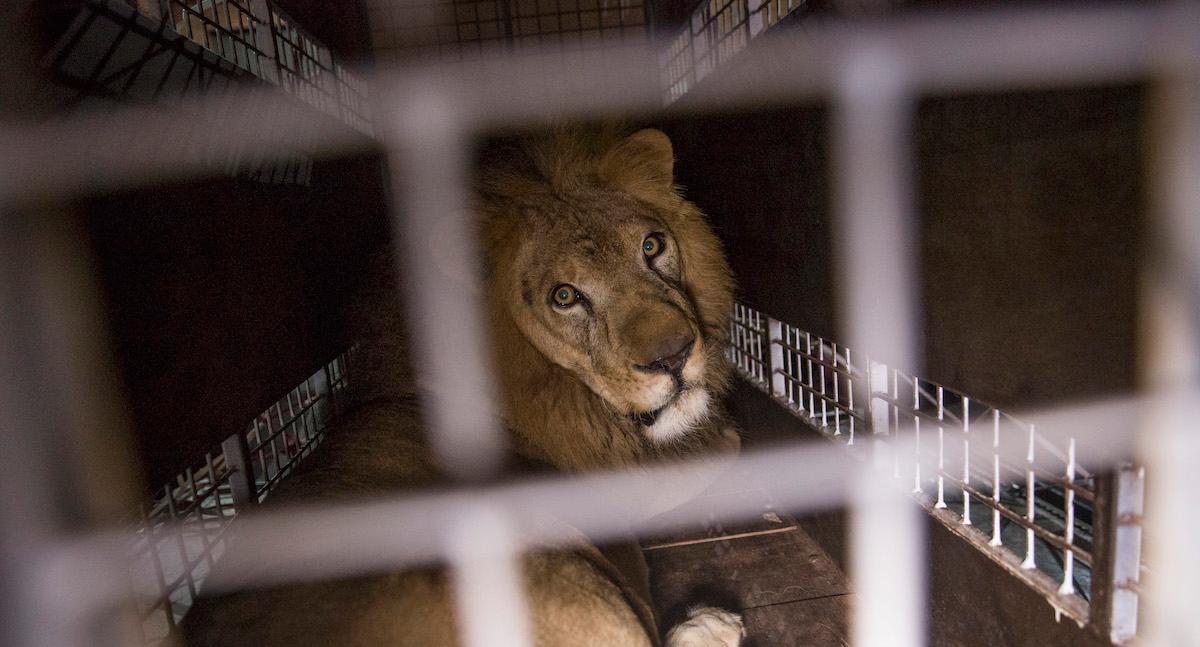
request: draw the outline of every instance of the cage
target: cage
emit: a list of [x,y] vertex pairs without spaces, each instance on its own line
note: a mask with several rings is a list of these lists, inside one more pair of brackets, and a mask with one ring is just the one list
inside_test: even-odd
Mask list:
[[[0,529],[0,625],[11,644],[174,644],[180,623],[229,549],[226,532],[235,525],[258,569],[233,575],[249,586],[403,568],[436,555],[464,579],[457,602],[464,644],[530,645],[510,560],[525,547],[512,530],[534,501],[599,539],[638,530],[657,616],[669,624],[700,600],[741,612],[750,644],[1192,644],[1200,630],[1186,605],[1196,568],[1187,481],[1200,454],[1188,431],[1195,406],[1196,181],[1200,160],[1194,4],[1144,4],[712,1],[289,2],[261,0],[31,2],[10,11],[3,183],[0,405],[6,449],[0,461],[6,501]],[[728,403],[746,450],[713,487],[674,510],[644,520],[637,503],[647,485],[689,483],[694,465],[525,482],[464,478],[454,491],[403,493],[369,508],[332,505],[283,517],[256,510],[354,406],[373,358],[355,344],[355,291],[394,226],[418,366],[434,386],[425,407],[432,444],[453,474],[475,476],[500,460],[487,388],[484,331],[470,299],[448,302],[436,293],[474,270],[462,161],[480,137],[538,124],[546,116],[631,118],[661,128],[673,141],[678,183],[714,224],[739,283],[725,355],[739,377]],[[450,253],[431,263],[429,236]]]

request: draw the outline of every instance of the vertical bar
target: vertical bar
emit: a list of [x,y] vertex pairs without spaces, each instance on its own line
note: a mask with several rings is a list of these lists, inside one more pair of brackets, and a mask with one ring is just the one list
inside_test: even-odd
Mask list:
[[845,366],[847,373],[847,387],[848,405],[850,413],[849,420],[849,428],[850,436],[848,444],[853,445],[855,437],[855,416],[853,415],[855,410],[854,391],[855,384],[853,366],[851,362],[851,352],[849,348],[845,348]]
[[1147,507],[1149,551],[1165,567],[1155,570],[1146,599],[1147,645],[1200,645],[1200,622],[1196,621],[1194,588],[1200,577],[1200,555],[1195,545],[1200,532],[1200,516],[1196,515],[1193,483],[1200,472],[1200,440],[1194,425],[1200,417],[1200,249],[1200,182],[1200,45],[1196,42],[1194,30],[1200,11],[1196,4],[1180,2],[1162,41],[1163,73],[1153,98],[1150,178],[1154,178],[1154,208],[1151,232],[1153,245],[1144,278],[1145,318],[1141,335],[1147,349],[1142,365],[1141,383],[1154,394],[1151,412],[1139,437],[1148,472],[1159,486],[1153,489],[1153,505]]
[[213,457],[211,453],[206,453],[205,461],[213,496],[215,512],[218,520],[218,524],[223,524],[225,516],[224,506],[221,500],[221,480],[218,475]]
[[479,480],[497,472],[502,463],[506,441],[499,426],[493,391],[479,272],[480,258],[473,233],[475,225],[468,198],[467,149],[451,99],[430,87],[413,88],[409,105],[395,115],[389,140],[396,195],[403,201],[394,210],[394,223],[402,247],[395,256],[403,262],[402,274],[408,278],[408,312],[418,314],[412,321],[414,365],[421,367],[428,382],[425,413],[434,452],[454,477]]
[[[109,618],[95,618],[92,609],[74,605],[87,595],[42,588],[47,551],[63,533],[84,531],[123,519],[136,505],[140,488],[127,459],[134,455],[126,441],[122,401],[106,350],[106,335],[91,283],[92,269],[81,247],[82,236],[68,217],[54,210],[19,211],[0,199],[0,493],[0,564],[0,643],[28,645],[112,644]],[[17,78],[22,62],[17,55],[6,72],[14,94],[0,93],[0,110],[5,109],[9,96],[35,102],[36,92],[24,93]],[[103,556],[79,565],[98,574],[108,572]],[[5,42],[21,54],[23,32]],[[22,7],[9,7],[21,17]]]
[[832,364],[831,375],[833,380],[832,391],[833,402],[835,417],[835,435],[841,435],[842,410],[840,392],[840,378],[837,366],[839,355],[836,343],[832,344]]
[[[821,416],[820,425],[823,430],[828,427],[828,404],[826,384],[826,377],[825,356],[824,352],[825,348],[825,343],[823,339],[818,338],[818,370],[819,390],[821,409]],[[838,435],[838,430],[835,429],[834,435]]]
[[[250,462],[250,454],[245,434],[236,432],[225,439],[222,443],[222,450],[226,467],[235,509],[240,511],[257,503],[253,473]],[[257,420],[254,427],[257,429]]]
[[[880,42],[866,42],[851,50],[836,87],[834,119],[835,204],[834,257],[840,324],[845,327],[847,344],[920,374],[916,358],[914,248],[911,243],[909,152],[911,101],[899,57]],[[854,507],[851,561],[858,592],[853,633],[856,645],[918,645],[924,641],[924,556],[921,551],[919,509],[895,495],[890,501],[874,497]]]
[[1111,558],[1109,637],[1116,644],[1123,643],[1137,636],[1139,599],[1136,588],[1140,580],[1141,562],[1142,522],[1145,477],[1144,470],[1127,464],[1119,467],[1114,480],[1114,514],[1110,515],[1113,541],[1110,548]]
[[[771,394],[776,397],[780,397],[784,395],[787,388],[787,379],[783,373],[785,366],[783,342],[782,323],[774,318],[768,318],[768,339],[770,350],[770,366],[771,380],[770,384]],[[789,397],[789,403],[793,400]]]
[[767,360],[762,347],[764,334],[767,332],[763,324],[763,314],[756,311],[755,316],[756,322],[754,342],[758,364],[758,377],[765,387],[768,383],[767,364]]
[[494,510],[481,505],[466,512],[448,531],[447,539],[461,640],[464,647],[523,647],[532,645],[532,633],[522,585],[519,545],[513,524]]
[[923,534],[926,521],[922,510],[900,492],[892,481],[865,464],[851,494],[851,572],[857,593],[854,605],[852,631],[853,644],[860,647],[909,647],[924,644],[925,560]]
[[816,414],[815,403],[815,391],[813,367],[811,334],[806,332],[805,335],[805,361],[807,368],[807,387],[809,401],[808,412],[810,420],[815,418]]
[[916,375],[921,373],[916,352],[917,328],[916,250],[913,233],[910,158],[912,101],[901,56],[882,43],[867,41],[852,50],[843,66],[835,97],[833,157],[835,164],[834,274],[840,299],[839,322],[845,329],[845,343]]
[[[923,492],[921,476],[921,451],[920,447],[921,433],[921,420],[918,414],[920,404],[919,393],[919,386],[916,378],[914,376],[913,381],[913,403],[912,407],[913,415],[914,443],[914,484],[913,493],[919,493]],[[896,372],[897,381],[899,381],[899,371]]]
[[1034,468],[1036,430],[1034,425],[1030,423],[1028,436],[1026,478],[1026,494],[1027,504],[1026,519],[1030,525],[1026,528],[1026,553],[1020,568],[1031,569],[1036,568],[1035,551],[1035,534],[1032,527],[1035,522],[1035,490],[1036,484]]
[[[992,408],[993,446],[992,498],[994,503],[998,506],[1000,501],[1000,410]],[[998,507],[992,507],[992,536],[988,544],[995,547],[1002,547],[1001,528],[1001,517]]]
[[970,483],[970,398],[962,395],[963,407],[962,413],[963,437],[963,472],[962,481],[963,485],[962,492],[963,501],[962,524],[967,526],[972,525],[970,510],[971,496],[968,490]]
[[936,412],[939,423],[937,428],[938,434],[938,457],[937,480],[937,496],[935,504],[935,508],[947,508],[944,496],[944,479],[945,463],[944,440],[944,427],[942,423],[944,420],[944,388],[940,385],[936,385]]
[[1066,546],[1063,551],[1063,580],[1058,591],[1060,595],[1071,595],[1075,593],[1074,582],[1074,554],[1071,548],[1074,541],[1075,511],[1075,494],[1074,485],[1076,468],[1075,459],[1076,450],[1075,439],[1071,438],[1068,445],[1068,455],[1065,478],[1066,482],[1065,493],[1065,516],[1064,539]]

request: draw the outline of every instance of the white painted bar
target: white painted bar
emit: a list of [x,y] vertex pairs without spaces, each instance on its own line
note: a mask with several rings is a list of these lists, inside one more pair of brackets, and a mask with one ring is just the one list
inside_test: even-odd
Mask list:
[[916,505],[884,474],[869,468],[865,464],[858,472],[851,499],[850,556],[852,577],[856,593],[852,614],[851,637],[855,647],[913,647],[925,644],[925,581],[926,557],[924,549],[924,512]]
[[494,509],[481,505],[465,508],[448,530],[446,542],[461,640],[464,647],[527,647],[533,645],[531,624],[524,594],[519,545],[512,522]]
[[[847,372],[846,382],[847,386],[848,406],[851,412],[855,412],[855,397],[854,395],[856,383],[850,349],[846,347],[845,352],[845,365]],[[848,444],[853,446],[855,439],[855,431],[856,420],[854,415],[849,415],[849,437]]]
[[1143,387],[1152,390],[1156,400],[1152,416],[1145,420],[1141,433],[1142,451],[1151,481],[1146,509],[1148,552],[1153,563],[1164,566],[1154,569],[1146,602],[1146,644],[1163,647],[1200,644],[1200,623],[1196,620],[1195,589],[1200,573],[1200,553],[1196,549],[1200,518],[1195,513],[1195,479],[1200,472],[1200,437],[1195,426],[1200,418],[1200,266],[1200,114],[1200,48],[1195,32],[1200,10],[1195,3],[1177,3],[1178,14],[1161,36],[1163,75],[1152,105],[1151,171],[1155,218],[1151,223],[1152,259],[1144,277],[1145,313],[1142,335],[1147,350],[1142,377]]
[[947,507],[944,496],[945,444],[945,431],[943,423],[945,411],[944,406],[944,389],[940,384],[936,388],[936,412],[939,423],[937,427],[938,435],[937,493],[935,508],[942,509]]
[[[1030,424],[1028,434],[1028,442],[1026,459],[1027,463],[1026,476],[1026,502],[1027,506],[1026,519],[1031,524],[1035,522],[1035,475],[1033,467],[1035,456],[1035,426]],[[1036,568],[1035,547],[1035,532],[1030,528],[1026,528],[1026,551],[1021,567],[1027,569]]]
[[1075,441],[1072,437],[1069,442],[1068,451],[1068,458],[1065,477],[1067,485],[1064,489],[1065,495],[1065,519],[1064,538],[1068,548],[1064,548],[1063,555],[1064,565],[1062,582],[1058,592],[1062,595],[1071,595],[1075,593],[1074,580],[1074,554],[1070,547],[1074,543],[1075,511],[1075,492],[1074,488],[1076,467],[1075,462]]
[[963,474],[962,479],[963,485],[962,492],[963,502],[962,523],[967,526],[972,525],[970,509],[971,501],[971,496],[967,489],[970,484],[970,397],[963,397],[963,417],[962,421],[963,427]]
[[1112,598],[1110,616],[1110,639],[1118,645],[1135,637],[1138,632],[1139,597],[1135,588],[1140,581],[1142,558],[1142,525],[1145,475],[1144,468],[1137,468],[1131,465],[1122,465],[1116,472],[1115,518],[1116,522],[1113,544]]
[[791,375],[790,362],[785,363],[785,350],[781,344],[783,340],[783,323],[773,318],[768,318],[768,340],[770,351],[770,363],[771,375],[770,386],[772,395],[779,397],[785,397],[790,404],[793,400],[786,375]]
[[[992,417],[993,425],[993,461],[992,498],[994,503],[999,504],[1000,498],[1000,411],[994,408]],[[997,508],[992,509],[992,536],[988,544],[995,547],[1002,547],[1001,528],[1001,514]]]
[[433,451],[453,477],[471,480],[492,476],[502,465],[507,441],[501,429],[493,391],[479,263],[480,256],[474,234],[474,219],[469,208],[466,141],[460,128],[458,107],[450,103],[450,97],[432,87],[412,98],[406,108],[380,127],[391,141],[390,158],[396,202],[393,218],[399,248],[395,251],[402,275],[407,277],[408,313],[420,313],[410,319],[414,365],[420,367],[425,405],[423,413]]

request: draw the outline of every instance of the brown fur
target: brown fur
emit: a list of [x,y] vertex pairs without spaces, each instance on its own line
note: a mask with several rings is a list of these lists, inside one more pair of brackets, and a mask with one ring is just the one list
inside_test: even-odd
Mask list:
[[[719,244],[697,209],[682,199],[671,183],[671,147],[664,134],[646,130],[624,139],[612,131],[599,130],[586,133],[561,131],[507,151],[481,175],[477,195],[488,268],[487,284],[498,382],[515,451],[523,457],[569,471],[617,466],[739,445],[714,403],[729,381],[723,356],[733,284]],[[453,645],[455,632],[450,586],[440,570],[428,570],[284,587],[201,600],[186,619],[185,632],[191,645]],[[272,496],[272,502],[347,498],[395,491],[438,481],[439,472],[422,443],[415,391],[396,317],[379,316],[379,303],[369,303],[368,327],[352,374],[366,403],[337,426],[319,452]],[[590,546],[574,552],[530,554],[524,561],[525,580],[538,645],[650,645],[656,641],[653,619],[646,614],[647,590],[639,551],[613,551],[605,560]],[[665,442],[655,442],[635,416],[658,404],[642,397],[674,379],[711,394],[713,403],[696,429]],[[695,334],[693,354],[676,379],[635,368],[650,361],[664,334]],[[557,281],[584,284],[593,301],[587,313],[558,311],[546,298]],[[662,232],[669,247],[651,266],[638,248],[648,231]],[[395,294],[389,287],[376,286],[376,294]]]

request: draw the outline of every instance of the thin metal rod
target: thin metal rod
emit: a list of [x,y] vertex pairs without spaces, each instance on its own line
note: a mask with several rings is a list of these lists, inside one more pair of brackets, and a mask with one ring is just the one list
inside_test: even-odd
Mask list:
[[884,473],[862,467],[852,497],[850,540],[851,574],[857,594],[854,604],[852,629],[853,645],[865,647],[883,646],[896,647],[925,645],[925,578],[927,558],[924,549],[924,528],[927,521],[921,508],[906,497]]

